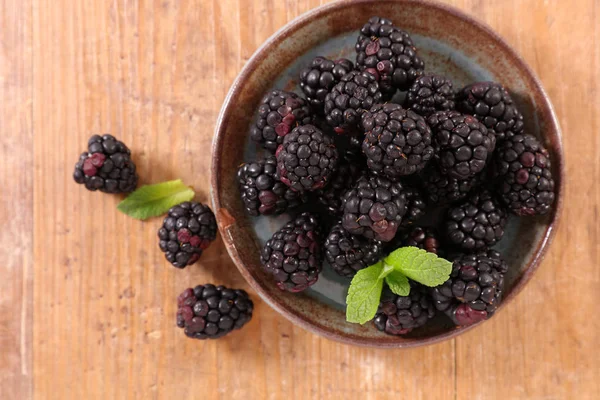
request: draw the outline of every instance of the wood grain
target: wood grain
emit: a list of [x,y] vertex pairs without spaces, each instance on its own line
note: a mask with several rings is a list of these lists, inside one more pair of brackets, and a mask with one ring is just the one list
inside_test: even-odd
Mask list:
[[290,324],[251,293],[256,303],[256,316],[242,332],[212,343],[187,340],[174,324],[174,297],[186,287],[206,281],[247,288],[219,241],[208,250],[199,265],[178,272],[167,265],[157,247],[155,235],[161,220],[135,221],[115,211],[121,197],[88,192],[71,182],[72,167],[91,134],[111,132],[130,145],[144,183],[180,178],[197,188],[198,200],[208,200],[210,152],[213,130],[219,109],[233,79],[258,46],[280,27],[298,15],[321,4],[319,0],[85,0],[0,0],[0,91],[0,118],[1,246],[0,283],[0,399],[127,399],[142,398],[265,399],[597,399],[600,392],[600,323],[596,313],[600,298],[600,219],[600,158],[596,152],[600,145],[600,0],[505,0],[501,1],[455,0],[446,2],[482,19],[514,45],[540,77],[552,99],[564,131],[568,183],[563,217],[556,240],[537,275],[512,304],[489,322],[457,339],[425,348],[391,351],[356,348],[324,340]]
[[5,0],[0,2],[0,89],[1,93],[0,108],[0,193],[0,266],[0,399],[23,399],[31,397],[33,385],[32,361],[33,303],[32,289],[33,277],[33,232],[34,228],[33,213],[34,204],[33,187],[33,146],[32,95],[33,87],[32,66],[32,29],[31,0],[17,1]]

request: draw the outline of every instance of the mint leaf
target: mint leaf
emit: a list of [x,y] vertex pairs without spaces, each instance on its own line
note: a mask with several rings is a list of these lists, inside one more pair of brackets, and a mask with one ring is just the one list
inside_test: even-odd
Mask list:
[[372,319],[376,314],[383,286],[383,279],[379,277],[383,269],[383,262],[380,262],[357,272],[351,282],[346,300],[347,305],[346,312],[346,320],[350,322],[363,324]]
[[379,276],[379,279],[383,279],[384,278],[392,272],[394,271],[394,266],[392,265],[386,264],[384,261],[383,266],[383,268]]
[[142,186],[130,194],[127,198],[120,202],[117,208],[122,212],[134,218],[143,220],[164,214],[172,207],[183,202],[192,200],[195,194],[191,188],[183,184],[182,180],[174,180],[156,184]]
[[399,271],[411,279],[427,286],[434,287],[443,284],[449,277],[452,270],[452,263],[446,260],[424,250],[416,247],[404,247],[396,250],[383,260],[384,262],[394,266],[395,270]]
[[394,271],[387,276],[386,276],[385,280],[387,284],[391,291],[397,295],[402,296],[408,296],[411,288],[408,279],[405,275],[398,271]]

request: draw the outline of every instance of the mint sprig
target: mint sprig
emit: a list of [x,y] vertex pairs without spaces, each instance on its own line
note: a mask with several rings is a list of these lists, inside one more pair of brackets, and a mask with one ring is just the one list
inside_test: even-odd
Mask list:
[[449,277],[452,270],[452,263],[434,254],[415,247],[404,247],[396,250],[381,261],[357,272],[350,285],[347,298],[346,321],[363,324],[375,316],[379,303],[384,280],[392,292],[400,296],[408,296],[410,292],[410,284],[408,278],[427,286],[433,287],[443,284]]
[[395,271],[384,278],[387,284],[391,291],[397,295],[402,296],[408,296],[410,292],[410,284],[407,277],[399,271]]
[[134,218],[143,220],[164,214],[172,207],[183,202],[192,200],[195,195],[194,190],[186,185],[180,180],[174,180],[156,184],[143,186],[134,191],[117,206],[118,210]]
[[383,279],[379,277],[383,268],[383,262],[380,262],[357,272],[350,285],[346,301],[347,303],[346,318],[348,322],[351,322],[363,324],[372,319],[376,312],[379,302],[383,285]]

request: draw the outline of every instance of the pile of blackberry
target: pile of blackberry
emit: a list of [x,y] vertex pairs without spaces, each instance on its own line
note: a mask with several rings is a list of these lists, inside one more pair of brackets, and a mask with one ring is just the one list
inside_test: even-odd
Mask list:
[[501,301],[508,265],[494,247],[501,241],[511,218],[546,214],[552,210],[555,197],[550,155],[539,140],[524,132],[524,117],[506,89],[497,82],[474,82],[461,89],[450,78],[427,71],[411,36],[390,21],[376,16],[369,19],[357,34],[355,59],[328,58],[319,54],[300,71],[296,93],[271,90],[257,107],[256,116],[249,135],[267,151],[241,165],[237,177],[243,206],[251,217],[283,213],[274,223],[281,227],[265,242],[260,256],[267,279],[284,291],[302,292],[316,283],[325,267],[348,279],[401,246],[413,246],[452,260],[453,270],[448,281],[436,288],[426,288],[412,281],[409,297],[384,292],[374,322],[375,328],[391,335],[414,334],[439,311],[458,325],[472,324],[492,316]]

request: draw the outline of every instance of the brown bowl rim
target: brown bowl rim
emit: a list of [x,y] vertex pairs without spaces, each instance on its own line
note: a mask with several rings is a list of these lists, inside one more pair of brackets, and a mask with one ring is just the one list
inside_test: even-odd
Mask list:
[[[231,101],[239,92],[242,85],[256,68],[270,47],[279,43],[294,32],[307,21],[317,16],[357,3],[373,3],[379,0],[340,0],[313,9],[297,17],[278,30],[257,49],[234,81],[225,99],[216,123],[212,149],[211,178],[211,199],[221,234],[228,252],[241,274],[266,303],[293,323],[311,332],[335,341],[358,346],[378,348],[408,348],[433,344],[455,337],[472,329],[485,321],[466,327],[459,327],[435,336],[399,342],[394,340],[368,340],[318,326],[309,320],[280,304],[278,300],[263,289],[246,268],[238,254],[235,244],[229,241],[225,228],[228,224],[225,216],[218,212],[222,207],[219,190],[220,178],[218,172],[220,161],[219,150],[222,146],[225,129],[225,117],[228,113]],[[563,205],[564,179],[564,159],[561,128],[553,106],[538,77],[513,47],[508,44],[502,37],[486,24],[456,8],[430,0],[386,0],[401,3],[414,3],[435,8],[448,13],[484,31],[494,39],[525,73],[529,75],[549,112],[549,122],[557,133],[557,139],[554,144],[554,152],[558,157],[554,161],[557,165],[558,176],[556,190],[556,200],[550,221],[529,264],[515,283],[509,294],[499,306],[497,313],[520,293],[539,267],[541,261],[546,254],[557,228]]]

